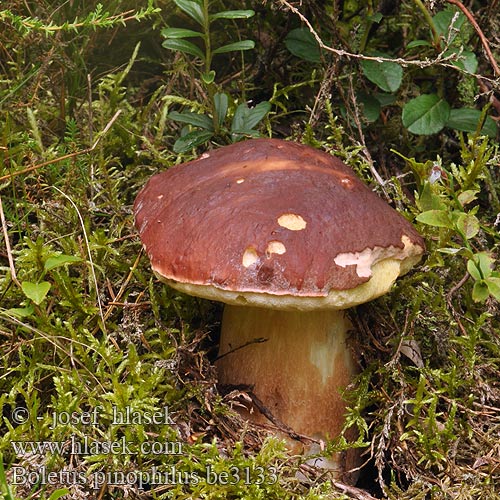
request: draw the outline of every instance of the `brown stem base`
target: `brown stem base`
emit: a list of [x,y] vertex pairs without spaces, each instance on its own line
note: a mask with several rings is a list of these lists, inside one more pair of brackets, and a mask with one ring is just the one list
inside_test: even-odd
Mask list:
[[[340,393],[350,382],[356,370],[348,344],[347,334],[351,325],[344,312],[335,310],[308,312],[272,310],[260,308],[225,305],[218,362],[216,363],[221,384],[249,386],[257,397],[274,417],[298,434],[324,440],[338,436],[344,425],[345,403]],[[344,471],[355,465],[354,451],[350,457],[338,454],[328,461],[328,468],[332,468],[336,476],[340,477]],[[289,439],[291,451],[309,454],[319,452],[319,446],[306,450],[301,442]],[[268,419],[254,407],[248,417],[253,421],[267,423]]]

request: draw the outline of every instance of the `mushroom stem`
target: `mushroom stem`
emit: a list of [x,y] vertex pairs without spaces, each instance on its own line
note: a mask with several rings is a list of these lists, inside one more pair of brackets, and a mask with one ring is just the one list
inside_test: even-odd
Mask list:
[[[348,346],[347,334],[351,324],[342,310],[325,310],[310,312],[275,310],[252,307],[225,305],[217,367],[220,384],[235,385],[248,385],[270,413],[298,434],[317,439],[333,438],[339,435],[344,424],[345,403],[341,394],[357,371]],[[266,422],[265,416],[254,409],[249,418],[257,422]],[[296,441],[291,451],[300,452]],[[333,468],[340,467],[334,458]],[[303,450],[307,453],[320,451],[316,450]],[[345,463],[340,468],[345,469]]]

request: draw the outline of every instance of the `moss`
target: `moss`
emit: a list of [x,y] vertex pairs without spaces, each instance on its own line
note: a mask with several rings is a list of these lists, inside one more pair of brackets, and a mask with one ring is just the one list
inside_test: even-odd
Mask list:
[[[220,306],[174,293],[156,281],[134,233],[131,206],[139,188],[155,172],[194,157],[200,148],[175,156],[172,147],[182,131],[167,115],[183,106],[205,108],[206,98],[197,61],[161,49],[160,26],[185,22],[184,15],[160,0],[139,14],[129,2],[111,2],[105,13],[94,3],[2,2],[0,47],[0,194],[4,216],[0,254],[0,421],[1,492],[7,499],[55,499],[69,489],[71,498],[265,498],[344,499],[348,498],[441,499],[493,499],[499,497],[500,340],[498,225],[500,179],[498,150],[495,141],[472,132],[468,135],[447,128],[432,136],[414,136],[401,126],[401,108],[410,97],[438,83],[453,107],[474,106],[475,82],[436,61],[428,68],[409,65],[397,94],[383,95],[366,79],[355,60],[324,52],[320,64],[300,60],[287,52],[282,40],[301,20],[272,3],[258,6],[254,21],[235,23],[227,33],[215,22],[213,29],[219,43],[256,36],[257,48],[241,57],[225,57],[213,63],[234,109],[241,90],[248,99],[267,99],[274,105],[260,132],[302,141],[338,155],[420,229],[429,250],[422,265],[399,281],[390,294],[352,313],[361,374],[345,394],[350,406],[346,427],[355,427],[359,439],[353,444],[344,436],[325,444],[326,451],[360,447],[365,460],[355,491],[303,463],[302,456],[290,456],[269,429],[247,423],[233,410],[247,394],[220,392],[214,367],[219,332]],[[345,12],[326,11],[314,1],[303,7],[321,37],[349,50],[349,36],[371,48],[393,48],[410,60],[435,56],[431,45],[408,47],[408,41],[426,38],[428,29],[413,19],[414,3],[404,2],[396,9],[381,4],[382,20],[371,2],[352,2]],[[381,112],[377,121],[365,121],[358,102],[364,91],[380,97]],[[496,34],[498,13],[478,11],[474,15],[490,38]],[[468,38],[455,41],[476,54],[481,74],[488,76],[489,62]],[[351,12],[373,16],[370,26]],[[485,113],[495,114],[495,101]]]

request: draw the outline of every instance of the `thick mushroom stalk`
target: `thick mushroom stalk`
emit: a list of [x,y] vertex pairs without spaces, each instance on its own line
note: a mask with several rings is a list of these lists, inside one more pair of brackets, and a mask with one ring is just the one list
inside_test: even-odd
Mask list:
[[[335,438],[343,427],[345,406],[340,393],[348,385],[355,370],[346,339],[349,325],[342,310],[371,300],[387,292],[399,275],[404,274],[420,259],[424,249],[423,240],[410,223],[364,185],[346,165],[333,156],[300,144],[272,139],[255,139],[234,144],[206,153],[196,160],[172,168],[151,178],[137,197],[134,207],[136,225],[154,271],[164,281],[182,292],[228,304],[223,321],[219,369],[221,382],[228,385],[248,385],[271,414],[295,432],[315,438]],[[345,471],[352,465],[350,454],[334,460],[334,469]],[[257,338],[265,338],[267,342],[255,343]]]
[[[256,395],[271,415],[298,434],[319,440],[338,436],[344,424],[345,404],[341,393],[348,386],[357,370],[348,343],[348,331],[351,325],[344,311],[335,310],[309,311],[288,311],[249,307],[225,305],[217,369],[220,383],[230,385],[237,383],[245,385]],[[349,466],[342,457],[332,457],[328,466],[339,475]],[[305,445],[301,451],[298,440],[291,447],[293,451],[309,453],[318,451],[318,447]],[[252,408],[251,420],[270,424],[256,408]]]

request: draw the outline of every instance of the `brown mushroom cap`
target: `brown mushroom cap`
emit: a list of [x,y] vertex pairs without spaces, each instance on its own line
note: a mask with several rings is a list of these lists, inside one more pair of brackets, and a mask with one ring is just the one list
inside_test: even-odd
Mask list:
[[136,198],[134,208],[136,225],[154,271],[167,283],[190,294],[234,304],[263,305],[274,308],[309,310],[317,308],[346,308],[372,299],[386,292],[398,276],[409,270],[420,258],[424,250],[423,240],[408,221],[375,194],[340,160],[326,153],[301,144],[274,139],[251,139],[205,153],[198,159],[172,168],[152,177]]

